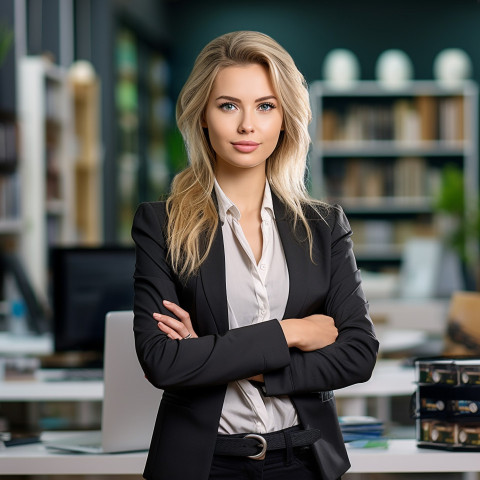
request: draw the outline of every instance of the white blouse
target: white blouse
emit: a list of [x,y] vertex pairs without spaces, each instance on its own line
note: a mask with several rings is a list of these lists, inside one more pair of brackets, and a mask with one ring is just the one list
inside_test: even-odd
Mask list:
[[[283,318],[289,291],[289,280],[287,264],[275,220],[271,191],[267,181],[261,210],[263,243],[261,259],[257,265],[252,251],[240,225],[240,212],[215,181],[215,188],[219,209],[219,218],[222,223],[222,230],[225,254],[226,274],[226,288],[228,307],[228,317],[230,329],[246,326],[255,323],[275,319],[279,321]],[[220,434],[253,433],[266,433],[290,427],[299,424],[296,411],[288,396],[266,397],[247,380],[239,380],[228,384],[218,431]]]

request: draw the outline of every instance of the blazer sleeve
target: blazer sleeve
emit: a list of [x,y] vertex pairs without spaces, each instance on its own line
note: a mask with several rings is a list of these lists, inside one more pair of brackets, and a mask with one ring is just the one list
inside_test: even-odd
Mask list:
[[362,289],[360,274],[353,254],[350,225],[342,209],[336,205],[332,210],[334,219],[331,228],[330,257],[330,283],[324,305],[323,313],[334,318],[338,331],[338,337],[334,343],[323,348],[312,352],[303,352],[294,348],[290,350],[291,361],[288,366],[264,375],[266,392],[269,396],[286,394],[305,393],[338,389],[356,383],[367,381],[370,377],[374,367],[378,350],[378,342],[375,337],[374,330],[368,311],[368,304]]
[[[172,270],[167,259],[167,252],[163,226],[166,216],[164,202],[142,203],[136,212],[132,228],[132,235],[136,248],[136,263],[134,277],[134,330],[136,350],[141,365],[148,380],[155,386],[162,389],[183,388],[226,384],[231,381],[250,377],[261,371],[269,371],[284,367],[290,362],[290,354],[279,322],[271,321],[232,330],[222,335],[214,334],[186,340],[171,340],[159,329],[151,314],[158,312],[173,316],[161,303],[165,299],[180,305],[178,292],[182,285]],[[201,322],[202,311],[195,313]]]

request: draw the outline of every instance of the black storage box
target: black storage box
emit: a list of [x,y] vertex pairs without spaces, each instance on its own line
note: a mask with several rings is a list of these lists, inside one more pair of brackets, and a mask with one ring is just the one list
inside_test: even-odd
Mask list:
[[418,447],[471,451],[480,451],[480,358],[442,358],[419,359],[415,361],[415,371],[417,387],[415,398],[416,438]]

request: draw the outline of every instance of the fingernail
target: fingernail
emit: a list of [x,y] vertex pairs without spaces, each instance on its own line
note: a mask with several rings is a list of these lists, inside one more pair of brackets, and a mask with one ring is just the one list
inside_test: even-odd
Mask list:
[[156,318],[161,318],[161,314],[157,313],[153,313],[153,316]]
[[157,324],[158,327],[161,327],[162,325],[161,321],[160,323],[159,321]]
[[171,304],[171,302],[167,300],[164,300],[163,303],[166,304]]

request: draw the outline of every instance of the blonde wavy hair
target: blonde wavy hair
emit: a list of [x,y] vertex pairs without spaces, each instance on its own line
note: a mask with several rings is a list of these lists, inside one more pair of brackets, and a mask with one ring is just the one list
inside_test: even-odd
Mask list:
[[182,277],[187,278],[196,272],[209,253],[219,221],[216,206],[212,196],[214,187],[215,153],[202,126],[202,120],[215,78],[221,69],[234,65],[259,64],[266,67],[276,94],[283,109],[283,122],[284,130],[280,135],[278,144],[266,163],[266,174],[272,190],[286,206],[295,226],[299,219],[303,225],[312,251],[312,236],[302,207],[306,204],[320,203],[309,197],[305,184],[306,159],[310,143],[308,125],[311,120],[311,112],[306,82],[290,55],[272,38],[262,33],[250,31],[237,31],[220,36],[206,45],[197,58],[191,73],[179,95],[176,108],[176,120],[183,137],[189,160],[189,166],[174,177],[167,205],[168,218],[166,232],[170,259],[174,270]]

